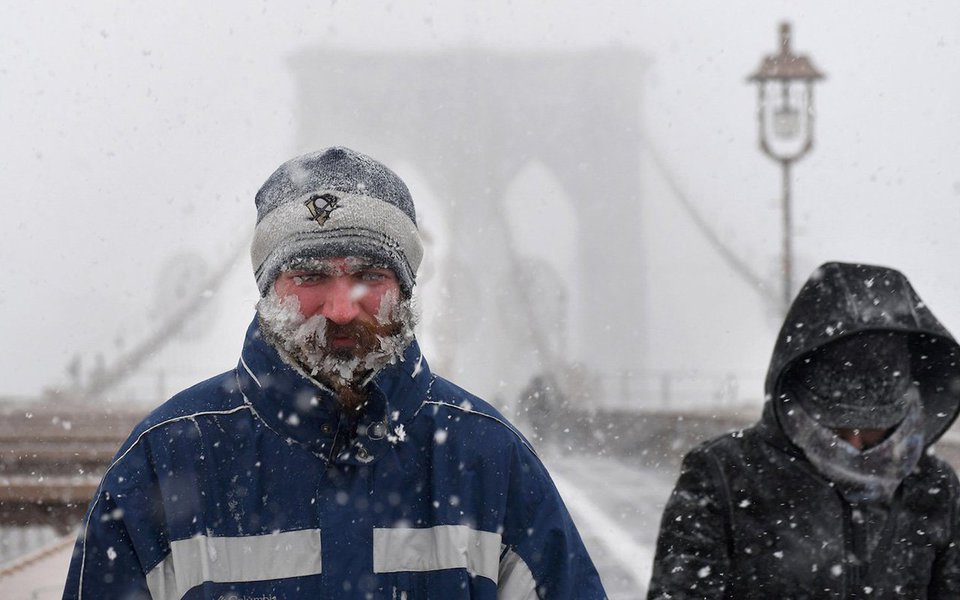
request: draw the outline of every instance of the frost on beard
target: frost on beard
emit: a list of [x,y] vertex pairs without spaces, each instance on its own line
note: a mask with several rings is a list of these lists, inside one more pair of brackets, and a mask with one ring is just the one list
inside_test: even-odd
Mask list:
[[354,383],[359,376],[366,375],[365,383],[384,367],[402,360],[402,354],[413,338],[417,312],[411,299],[400,299],[398,292],[392,291],[385,294],[374,317],[377,324],[381,326],[397,323],[396,333],[388,335],[377,335],[377,346],[361,356],[344,357],[331,354],[327,346],[327,319],[318,313],[307,318],[301,314],[299,300],[293,295],[280,298],[272,288],[257,304],[258,314],[272,344],[280,350],[281,357],[299,369],[304,369],[312,376],[323,376],[347,385]]

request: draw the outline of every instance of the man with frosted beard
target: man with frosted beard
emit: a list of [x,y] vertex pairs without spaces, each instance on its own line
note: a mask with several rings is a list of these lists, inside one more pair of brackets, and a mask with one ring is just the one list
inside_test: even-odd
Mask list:
[[548,474],[526,440],[492,406],[431,372],[416,342],[412,294],[422,253],[412,198],[403,182],[381,163],[346,148],[332,148],[288,161],[268,179],[256,196],[258,216],[251,254],[261,296],[237,368],[175,395],[138,425],[108,468],[83,522],[63,598],[126,598],[243,600],[339,598],[603,599],[600,579]]
[[767,401],[757,425],[706,442],[686,455],[676,487],[664,510],[649,595],[650,599],[872,599],[960,599],[960,485],[952,467],[928,451],[955,420],[960,410],[960,347],[898,271],[883,267],[827,262],[814,273],[793,302],[776,342],[766,380]]

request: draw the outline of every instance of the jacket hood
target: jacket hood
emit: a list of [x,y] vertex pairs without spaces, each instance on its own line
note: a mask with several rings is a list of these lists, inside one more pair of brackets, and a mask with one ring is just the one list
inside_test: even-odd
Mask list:
[[[907,335],[911,359],[911,372],[919,389],[924,409],[924,429],[926,444],[932,444],[950,427],[960,411],[960,346],[921,300],[903,274],[888,267],[832,262],[821,265],[811,276],[797,295],[788,312],[775,344],[765,383],[765,391],[768,402],[780,403],[782,375],[796,362],[817,349],[849,336],[863,332],[899,332]],[[777,411],[765,410],[765,418],[771,418]]]

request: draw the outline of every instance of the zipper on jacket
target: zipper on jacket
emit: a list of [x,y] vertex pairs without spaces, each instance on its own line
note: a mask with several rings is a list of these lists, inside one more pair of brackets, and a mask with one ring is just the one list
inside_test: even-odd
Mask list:
[[865,593],[863,588],[869,565],[867,559],[866,516],[862,508],[857,504],[849,504],[844,501],[844,516],[849,525],[849,533],[848,544],[849,548],[848,563],[848,574],[847,581],[851,598],[863,598]]
[[857,528],[854,522],[854,508],[837,492],[842,507],[843,537],[844,588],[839,597],[855,599],[860,597],[859,590],[860,572],[859,557],[857,553]]

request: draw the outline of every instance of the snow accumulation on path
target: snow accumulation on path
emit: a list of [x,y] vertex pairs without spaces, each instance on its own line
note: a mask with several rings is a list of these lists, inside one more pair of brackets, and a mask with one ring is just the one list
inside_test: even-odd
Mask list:
[[68,567],[76,536],[72,534],[51,542],[43,547],[0,568],[0,588],[4,591],[4,598],[17,599],[50,600],[61,598]]
[[669,471],[658,471],[633,466],[615,458],[569,454],[562,456],[547,456],[546,460],[552,476],[592,556],[611,600],[637,600],[644,598],[651,574],[656,540],[663,507],[672,489],[676,474]]
[[630,575],[638,587],[645,586],[650,579],[653,554],[649,546],[642,546],[634,541],[631,535],[623,530],[622,526],[606,515],[578,488],[561,477],[554,477],[554,481],[569,510],[573,513],[579,528],[584,528],[600,539],[613,559],[619,562],[624,571]]

